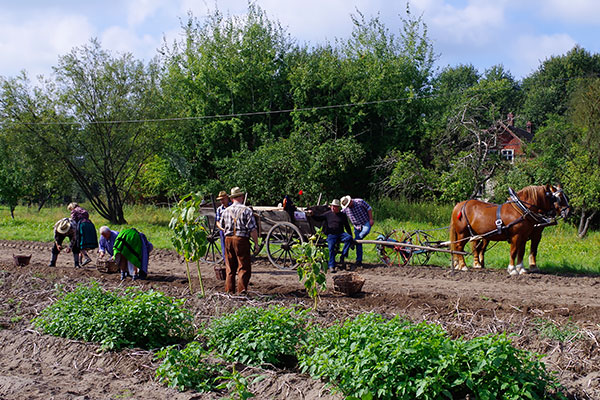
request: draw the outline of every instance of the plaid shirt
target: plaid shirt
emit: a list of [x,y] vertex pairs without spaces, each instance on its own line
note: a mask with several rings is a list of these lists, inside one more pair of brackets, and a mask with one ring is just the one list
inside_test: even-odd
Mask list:
[[234,236],[249,237],[251,232],[257,228],[253,213],[251,209],[241,204],[234,202],[231,206],[227,207],[223,212],[221,216],[221,225],[224,229],[225,236]]
[[365,224],[370,221],[368,211],[372,209],[370,205],[365,201],[359,198],[354,198],[356,199],[352,199],[352,205],[344,209],[343,212],[347,215],[354,227],[359,227]]

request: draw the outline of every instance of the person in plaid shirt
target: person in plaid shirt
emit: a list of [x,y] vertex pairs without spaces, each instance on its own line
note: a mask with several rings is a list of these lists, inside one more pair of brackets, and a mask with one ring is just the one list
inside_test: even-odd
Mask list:
[[226,208],[223,212],[221,216],[220,224],[223,229],[225,237],[226,274],[225,287],[225,291],[229,293],[235,293],[236,289],[236,275],[237,277],[237,293],[246,294],[251,275],[251,268],[250,237],[258,244],[258,237],[257,226],[251,209],[243,205],[243,198],[245,193],[238,187],[233,187],[229,198],[233,201],[232,205]]
[[[363,199],[357,198],[353,199],[348,195],[341,198],[342,210],[348,217],[355,230],[355,240],[364,239],[370,231],[374,223],[372,207],[365,201]],[[357,243],[356,246],[356,257],[357,266],[362,266],[362,262],[363,252],[362,245]]]

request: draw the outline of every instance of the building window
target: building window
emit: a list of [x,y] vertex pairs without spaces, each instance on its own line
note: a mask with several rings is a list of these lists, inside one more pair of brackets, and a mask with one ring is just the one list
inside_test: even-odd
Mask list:
[[501,151],[501,155],[502,159],[504,159],[508,161],[513,162],[514,158],[514,150],[512,149],[504,149]]

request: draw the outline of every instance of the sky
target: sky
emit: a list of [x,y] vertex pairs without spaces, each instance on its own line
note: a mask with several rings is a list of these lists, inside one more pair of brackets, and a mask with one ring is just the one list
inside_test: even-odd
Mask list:
[[[226,15],[241,15],[247,11],[247,0],[33,0],[0,0],[0,76],[13,77],[25,70],[30,77],[51,75],[53,66],[57,66],[59,56],[66,54],[75,47],[85,45],[92,38],[99,39],[103,48],[115,52],[130,52],[137,58],[147,61],[154,57],[165,38],[169,43],[181,37],[181,22],[186,20],[188,12],[201,19],[212,13],[216,8]],[[495,65],[502,64],[517,79],[522,79],[537,69],[543,61],[550,57],[564,54],[577,44],[592,53],[600,53],[600,0],[409,0],[411,14],[422,17],[428,28],[428,34],[438,58],[436,66],[440,68],[462,64],[472,64],[481,72]],[[406,11],[407,0],[254,0],[272,20],[278,21],[298,44],[316,45],[340,38],[348,38],[352,30],[351,15],[359,11],[368,18],[378,16],[391,33],[399,34]]]

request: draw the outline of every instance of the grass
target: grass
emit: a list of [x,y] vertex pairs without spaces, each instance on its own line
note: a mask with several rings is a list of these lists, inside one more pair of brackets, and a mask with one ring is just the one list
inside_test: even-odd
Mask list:
[[[545,271],[555,273],[600,274],[600,254],[597,250],[600,246],[600,231],[590,231],[584,240],[578,237],[576,227],[562,221],[558,225],[545,228],[539,248],[537,260],[539,267]],[[419,229],[425,230],[437,240],[443,241],[448,240],[447,228],[452,206],[427,203],[409,203],[385,200],[373,203],[375,224],[367,239],[376,239],[378,234],[396,229],[403,229],[410,232]],[[20,206],[15,210],[15,220],[11,220],[8,208],[0,206],[0,238],[7,240],[25,240],[51,242],[53,225],[59,219],[70,215],[65,207],[47,207],[38,212],[36,208]],[[127,206],[124,211],[129,224],[120,226],[111,225],[88,205],[83,204],[90,213],[90,217],[97,227],[106,225],[115,230],[134,227],[147,235],[156,248],[173,249],[168,224],[170,220],[170,211],[168,207],[144,206]],[[505,242],[492,242],[486,254],[486,268],[506,268],[509,261],[509,245]],[[428,263],[448,267],[450,263],[450,255],[442,253],[434,253]],[[373,245],[364,245],[364,261],[375,263],[378,259]],[[467,257],[467,264],[472,263],[472,257]],[[527,262],[528,249],[525,258],[526,266]],[[355,256],[351,252],[350,261]]]

